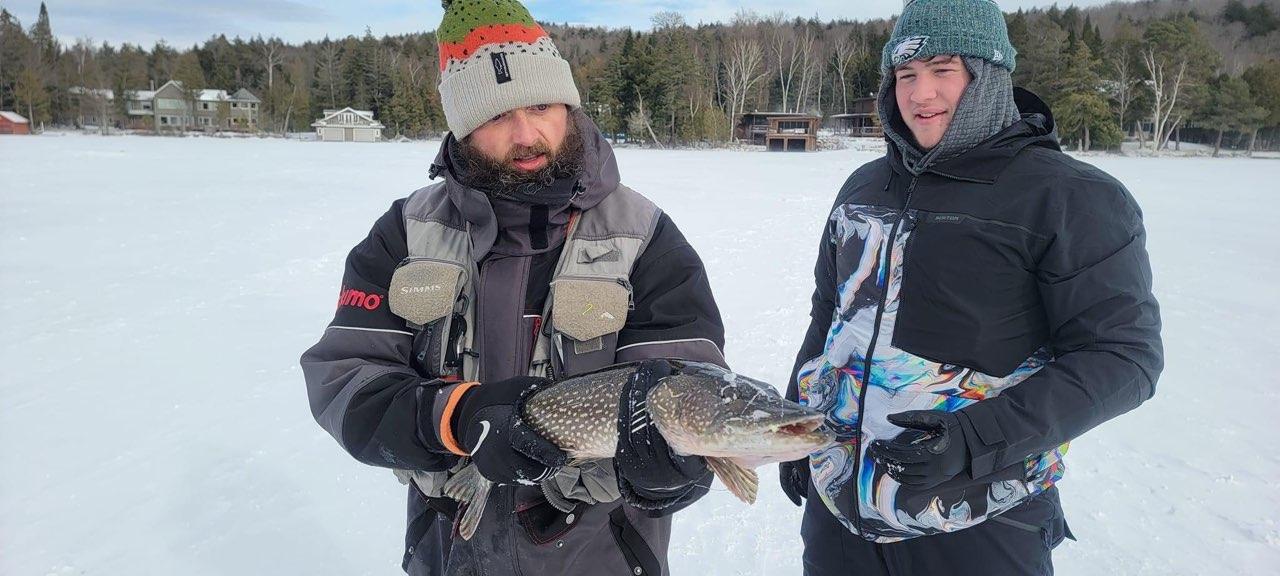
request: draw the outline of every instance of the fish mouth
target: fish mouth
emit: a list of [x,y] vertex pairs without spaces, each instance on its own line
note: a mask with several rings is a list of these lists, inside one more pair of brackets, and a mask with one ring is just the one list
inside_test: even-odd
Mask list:
[[767,427],[768,432],[785,436],[803,436],[817,431],[821,426],[825,419],[824,415],[808,415],[796,417],[773,424]]

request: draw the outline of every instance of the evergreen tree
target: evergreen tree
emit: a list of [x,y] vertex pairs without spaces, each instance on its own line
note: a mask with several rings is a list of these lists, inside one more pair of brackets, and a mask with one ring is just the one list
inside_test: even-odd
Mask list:
[[1216,131],[1213,156],[1217,157],[1221,150],[1224,133],[1230,131],[1251,132],[1268,118],[1268,110],[1256,104],[1250,90],[1249,84],[1241,78],[1222,75],[1213,80],[1210,85],[1209,96],[1205,100],[1203,106],[1197,113],[1197,120],[1199,124]]
[[1055,84],[1055,93],[1060,96],[1054,103],[1055,114],[1060,134],[1076,142],[1080,150],[1089,150],[1097,137],[1100,146],[1107,147],[1118,145],[1122,134],[1109,108],[1108,102],[1102,90],[1102,82],[1097,70],[1101,65],[1093,56],[1087,44],[1078,41],[1073,52],[1066,55],[1067,65],[1062,76]]
[[33,126],[46,122],[51,121],[50,106],[50,101],[40,74],[33,67],[24,67],[18,76],[15,88],[15,103],[17,108],[24,113]]

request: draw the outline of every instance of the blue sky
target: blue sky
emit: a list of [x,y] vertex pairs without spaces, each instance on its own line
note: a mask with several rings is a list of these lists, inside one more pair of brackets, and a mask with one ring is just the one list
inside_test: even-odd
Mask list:
[[[367,25],[378,35],[430,30],[438,25],[442,11],[438,0],[99,0],[47,0],[54,32],[68,45],[80,37],[115,44],[129,42],[149,47],[160,38],[175,46],[188,46],[220,33],[245,37],[274,35],[293,42],[362,33]],[[690,23],[728,20],[741,7],[769,14],[783,6],[790,16],[861,19],[889,16],[901,10],[902,0],[796,0],[784,3],[772,0],[526,0],[526,4],[539,20],[647,29],[651,15],[662,10],[680,11]],[[38,12],[39,0],[0,0],[0,5],[16,15],[27,26],[32,25]],[[998,0],[1004,10],[1051,5],[1054,0]],[[1104,4],[1109,0],[1059,0],[1057,4],[1086,6]]]

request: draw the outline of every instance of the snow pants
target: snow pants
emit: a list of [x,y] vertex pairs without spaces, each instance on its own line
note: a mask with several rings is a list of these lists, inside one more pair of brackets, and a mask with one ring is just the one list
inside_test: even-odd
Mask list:
[[916,538],[885,545],[869,542],[845,529],[827,509],[810,484],[801,530],[804,544],[803,562],[804,576],[1051,576],[1053,572],[1051,552],[1065,537],[1072,537],[1064,517],[1057,490],[1053,488],[982,524],[952,533]]

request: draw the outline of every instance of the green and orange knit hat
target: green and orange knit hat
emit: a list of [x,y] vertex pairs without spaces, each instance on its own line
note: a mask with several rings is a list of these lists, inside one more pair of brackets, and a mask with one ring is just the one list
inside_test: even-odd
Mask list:
[[542,104],[564,103],[576,109],[582,105],[568,62],[561,57],[550,37],[518,0],[442,0],[445,13],[438,31],[441,76],[439,90],[448,126],[456,138],[462,139],[495,116],[514,109]]

